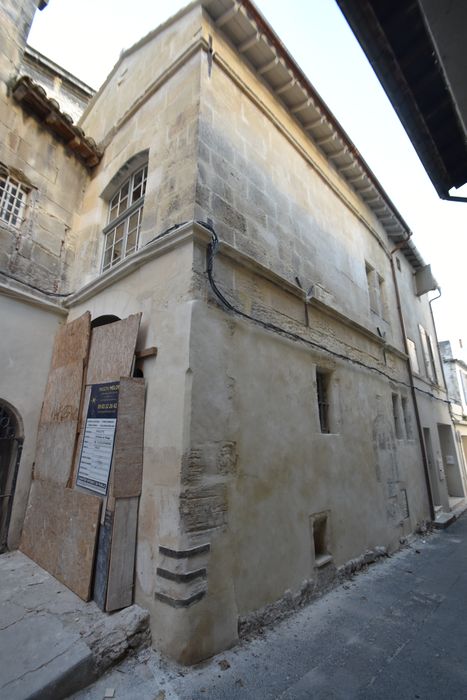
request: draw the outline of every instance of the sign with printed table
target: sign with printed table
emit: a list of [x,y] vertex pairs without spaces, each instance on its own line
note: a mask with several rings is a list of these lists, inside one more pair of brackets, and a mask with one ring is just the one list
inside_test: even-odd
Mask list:
[[106,495],[112,461],[117,420],[119,389],[119,382],[109,382],[98,384],[93,384],[91,388],[84,433],[78,468],[76,484],[101,495]]

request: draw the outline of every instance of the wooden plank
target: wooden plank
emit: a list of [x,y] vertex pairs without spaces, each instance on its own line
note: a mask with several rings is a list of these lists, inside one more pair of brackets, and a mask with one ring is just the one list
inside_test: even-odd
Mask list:
[[113,529],[108,581],[106,610],[110,612],[132,605],[133,598],[135,554],[139,497],[132,498],[124,498],[116,500],[115,505]]
[[32,483],[28,507],[26,513],[20,549],[27,555],[68,587],[85,601],[89,600],[90,594],[95,548],[98,530],[101,500],[98,496],[62,487],[53,483],[34,480]]
[[100,526],[97,549],[95,572],[93,591],[93,599],[101,610],[105,610],[106,604],[108,576],[110,559],[110,554],[113,525],[113,511],[106,509],[104,519]]
[[65,325],[59,330],[55,339],[51,364],[39,423],[35,459],[35,474],[37,478],[49,480],[66,486],[69,479],[73,462],[83,380],[83,373],[89,347],[90,333],[90,314],[87,312],[79,318]]
[[97,327],[92,330],[86,381],[87,385],[119,380],[121,376],[127,377],[131,375],[137,338],[141,317],[141,312],[120,321]]
[[154,346],[152,346],[135,352],[135,355],[136,359],[144,359],[150,357],[157,356],[158,349]]
[[110,480],[109,495],[115,498],[124,498],[141,495],[142,482],[144,425],[145,386],[144,379],[120,377],[120,383],[118,413],[111,475]]

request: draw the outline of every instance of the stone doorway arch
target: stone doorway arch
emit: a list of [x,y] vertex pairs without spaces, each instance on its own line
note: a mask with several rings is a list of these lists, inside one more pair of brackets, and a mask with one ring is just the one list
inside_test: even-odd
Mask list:
[[4,552],[7,548],[8,533],[15,490],[18,471],[24,438],[22,421],[20,416],[13,406],[0,398],[0,553]]

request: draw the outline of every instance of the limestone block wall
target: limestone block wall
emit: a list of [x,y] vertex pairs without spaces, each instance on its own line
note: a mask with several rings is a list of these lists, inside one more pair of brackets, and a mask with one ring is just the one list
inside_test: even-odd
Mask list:
[[183,10],[179,13],[177,23],[169,20],[143,38],[122,55],[104,83],[100,88],[84,113],[80,125],[99,143],[107,143],[111,136],[112,130],[124,117],[134,113],[136,105],[158,90],[170,74],[190,56],[200,37],[200,26],[201,8],[197,6],[188,12]]
[[[199,175],[197,193],[197,217],[210,216],[216,223],[220,237],[291,281],[298,277],[305,288],[313,287],[316,296],[332,307],[376,332],[378,326],[390,342],[400,345],[401,341],[388,253],[389,242],[373,214],[362,202],[265,86],[207,21],[204,31],[213,37],[214,61],[211,74],[202,73],[202,92],[199,139]],[[383,278],[385,299],[379,314],[371,311],[365,264],[369,265]]]
[[0,98],[0,162],[14,179],[21,184],[26,193],[26,204],[21,223],[16,225],[0,220],[0,269],[42,289],[53,292],[69,292],[69,273],[74,257],[74,248],[69,234],[74,214],[79,208],[85,184],[90,177],[85,167],[68,154],[64,146],[60,143],[31,117],[25,114],[4,91],[2,84]]
[[[128,67],[126,82],[118,90],[126,104],[135,97],[134,92],[138,86],[138,95],[131,118],[116,122],[113,103],[114,93],[105,88],[86,117],[84,125],[88,134],[97,139],[105,132],[107,144],[103,158],[86,190],[82,210],[74,221],[73,240],[78,252],[73,278],[75,287],[85,284],[100,274],[104,242],[102,231],[108,221],[109,200],[113,192],[107,194],[110,182],[128,167],[128,163],[137,155],[148,162],[148,175],[140,239],[140,247],[170,227],[193,219],[195,194],[200,68],[201,56],[199,50],[179,63],[177,72],[165,77],[154,91],[144,92],[148,75],[157,82],[162,67],[154,56],[147,59],[154,62],[149,67],[143,54],[136,62],[137,72],[132,72],[132,66]],[[105,117],[105,125],[100,124]],[[129,95],[123,94],[128,89]]]
[[2,85],[2,94],[5,89],[5,87],[16,73],[20,64],[27,38],[37,7],[37,0],[4,0],[0,7],[0,82]]
[[61,111],[67,114],[77,123],[93,94],[93,90],[59,66],[29,46],[26,46],[21,66],[21,74],[30,76],[35,83],[41,85],[45,90],[48,97],[54,99],[59,103]]
[[71,226],[73,214],[79,205],[88,174],[84,167],[70,156],[59,142],[31,117],[27,116],[14,101],[10,94],[10,85],[18,77],[27,36],[37,4],[31,0],[18,2],[2,2],[0,28],[0,163],[15,180],[21,184],[26,193],[26,204],[20,225],[0,220],[0,271],[8,272],[27,282],[50,291],[67,291],[68,272],[73,259],[73,252],[68,235]]

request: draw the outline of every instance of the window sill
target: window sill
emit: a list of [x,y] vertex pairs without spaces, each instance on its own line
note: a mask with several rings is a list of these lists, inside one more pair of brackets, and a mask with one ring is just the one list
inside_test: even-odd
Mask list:
[[325,566],[333,561],[333,558],[331,554],[323,554],[315,558],[315,568],[321,568]]

